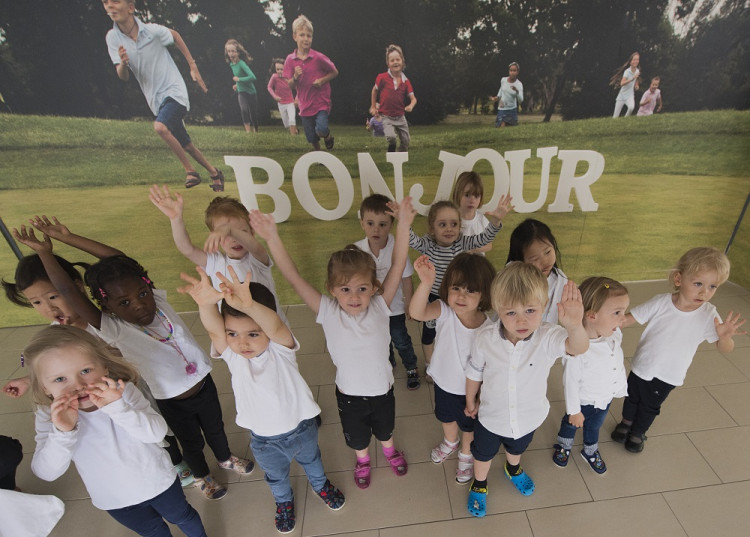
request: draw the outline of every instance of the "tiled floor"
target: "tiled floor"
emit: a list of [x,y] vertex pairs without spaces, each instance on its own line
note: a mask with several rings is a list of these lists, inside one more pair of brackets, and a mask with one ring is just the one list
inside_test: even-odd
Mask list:
[[[532,497],[522,497],[501,474],[497,463],[491,471],[487,518],[471,519],[466,510],[467,487],[454,483],[455,457],[440,466],[430,462],[429,451],[441,438],[441,428],[432,415],[433,393],[425,382],[417,392],[406,391],[403,367],[396,368],[397,423],[395,436],[397,445],[406,452],[410,465],[407,477],[394,477],[379,449],[370,448],[377,464],[369,490],[359,490],[352,481],[353,454],[344,443],[334,399],[334,368],[326,354],[324,337],[311,312],[303,306],[290,306],[286,312],[302,345],[297,361],[323,411],[320,441],[324,464],[330,479],[346,493],[347,503],[341,511],[331,512],[313,495],[299,466],[293,468],[298,524],[293,536],[333,535],[365,537],[433,537],[481,534],[527,537],[600,536],[721,537],[750,536],[750,336],[737,337],[735,352],[725,356],[705,343],[697,353],[684,385],[672,393],[650,432],[644,453],[632,455],[608,438],[620,414],[622,400],[614,401],[601,435],[601,452],[610,470],[602,476],[594,474],[577,455],[565,470],[555,467],[551,460],[551,448],[564,407],[559,363],[553,368],[549,383],[550,413],[522,461],[538,488]],[[33,418],[27,401],[0,397],[0,432],[21,439],[27,454],[19,470],[18,484],[25,492],[54,494],[65,500],[66,513],[51,535],[58,537],[85,535],[123,536],[132,534],[92,506],[74,469],[52,484],[40,481],[31,474],[29,465],[34,446]],[[206,502],[195,488],[186,490],[189,500],[199,511],[211,537],[277,536],[273,523],[274,502],[258,468],[251,476],[242,479],[217,469],[219,479],[229,483],[229,494],[219,502]],[[248,454],[248,433],[234,424],[234,405],[227,368],[221,361],[214,363],[214,377],[219,388],[230,444],[236,453]],[[0,329],[0,379],[23,375],[16,357],[36,327]],[[723,316],[731,308],[750,316],[750,292],[736,285],[724,284],[713,300]],[[630,283],[632,305],[668,289],[665,281]],[[210,343],[194,312],[183,315],[203,346]],[[642,328],[625,330],[625,356],[631,357]]]

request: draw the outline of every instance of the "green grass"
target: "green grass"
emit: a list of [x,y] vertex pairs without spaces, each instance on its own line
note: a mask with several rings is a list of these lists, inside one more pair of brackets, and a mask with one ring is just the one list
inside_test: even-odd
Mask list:
[[[405,189],[418,182],[427,190],[421,202],[430,203],[443,167],[437,156],[441,150],[463,155],[480,146],[500,151],[532,149],[532,155],[525,167],[525,199],[536,199],[541,165],[534,155],[537,147],[556,146],[560,149],[592,149],[605,155],[605,174],[591,187],[599,211],[582,213],[573,195],[573,213],[546,213],[546,209],[533,215],[549,224],[561,245],[563,269],[577,281],[597,273],[624,280],[661,278],[686,248],[706,243],[723,249],[750,188],[749,169],[750,112],[725,111],[661,115],[648,118],[603,119],[523,125],[515,129],[497,129],[466,123],[411,128],[412,146],[404,169]],[[188,230],[197,245],[207,236],[201,213],[214,194],[204,185],[186,192],[179,164],[153,132],[150,122],[0,115],[0,215],[9,227],[21,225],[31,214],[55,214],[74,231],[114,245],[141,261],[159,287],[167,289],[177,310],[195,310],[191,300],[174,292],[180,271],[193,270],[174,248],[167,220],[147,200],[147,186],[155,182],[171,184],[185,196]],[[307,148],[303,136],[292,138],[279,125],[252,137],[235,128],[189,127],[192,137],[209,159],[222,165],[224,155],[261,155],[281,163],[287,180],[283,186],[292,201],[292,217],[279,228],[306,279],[321,286],[329,253],[363,236],[356,219],[359,194],[357,152],[370,152],[389,184],[390,165],[385,162],[384,140],[372,138],[362,127],[334,126],[336,154],[354,178],[355,203],[345,218],[331,222],[316,221],[298,205],[289,181],[294,163]],[[748,215],[731,252],[732,280],[750,288],[750,219]],[[339,199],[325,167],[311,169],[313,190],[321,203],[330,208]],[[504,263],[511,228],[529,215],[513,214],[506,219],[507,229],[500,233],[488,258],[499,268]],[[1,301],[0,326],[39,323],[37,314]],[[8,248],[0,248],[0,276],[12,281],[16,262]],[[279,295],[283,303],[301,302],[277,273]],[[560,162],[554,158],[547,204],[552,202]],[[70,260],[91,260],[61,245],[56,251]],[[227,173],[227,195],[238,195],[233,173]],[[476,169],[487,177],[489,166],[481,162]],[[417,231],[424,232],[424,218],[414,224]],[[261,199],[261,209],[271,210],[270,202]]]

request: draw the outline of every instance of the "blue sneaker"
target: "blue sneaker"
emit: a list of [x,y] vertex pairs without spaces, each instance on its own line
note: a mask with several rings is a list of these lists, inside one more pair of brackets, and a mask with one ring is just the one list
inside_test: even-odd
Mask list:
[[591,455],[587,455],[583,449],[581,452],[581,454],[584,459],[589,465],[593,471],[594,471],[598,474],[603,474],[607,471],[606,465],[602,459],[598,450]]
[[559,444],[553,444],[554,452],[552,458],[553,462],[559,467],[563,468],[567,466],[570,454],[570,450],[564,448]]

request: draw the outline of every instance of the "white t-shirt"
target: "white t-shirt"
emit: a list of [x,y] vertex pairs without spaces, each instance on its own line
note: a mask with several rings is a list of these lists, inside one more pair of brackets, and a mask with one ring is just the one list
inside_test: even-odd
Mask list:
[[558,324],[558,313],[557,304],[561,301],[563,289],[568,280],[567,276],[559,268],[553,268],[550,273],[547,279],[548,283],[548,300],[543,317],[543,322]]
[[350,315],[343,310],[335,299],[322,295],[316,322],[322,325],[326,338],[328,350],[337,369],[335,383],[342,393],[355,396],[377,396],[387,394],[394,382],[392,368],[389,361],[389,346],[390,342],[389,319],[391,312],[382,296],[377,295],[372,298],[366,311],[356,316]]
[[[393,236],[389,234],[386,246],[382,248],[379,255],[375,256],[371,249],[367,238],[361,240],[355,243],[356,246],[373,257],[376,264],[376,276],[382,285],[392,263],[392,257],[395,241]],[[403,292],[403,284],[400,283],[397,291],[390,305],[391,315],[400,315],[405,313],[405,308]],[[402,275],[402,279],[412,276],[414,270],[411,262],[407,257],[406,266]]]
[[699,344],[705,341],[713,343],[719,340],[714,323],[714,319],[721,319],[713,305],[707,302],[702,304],[697,310],[690,312],[679,311],[672,301],[672,295],[668,293],[655,296],[645,303],[633,308],[630,312],[639,324],[649,323],[640,339],[632,361],[632,371],[641,378],[648,381],[657,378],[674,386],[682,385]]
[[38,407],[35,416],[36,448],[31,464],[32,472],[43,480],[52,481],[64,474],[72,460],[96,508],[104,510],[117,509],[138,504],[156,497],[172,485],[176,478],[168,453],[159,445],[168,429],[163,417],[155,411],[132,383],[126,383],[122,398],[92,412],[79,412],[77,428],[69,432],[61,432],[51,422],[50,407]]
[[[498,100],[498,108],[502,110],[509,110],[517,108],[518,104],[524,101],[523,90],[523,85],[520,80],[516,79],[512,84],[508,79],[508,77],[501,77],[501,84],[497,94]],[[517,91],[513,91],[512,87],[516,87]]]
[[426,371],[443,391],[457,395],[465,395],[466,384],[464,371],[470,355],[472,343],[477,332],[482,327],[492,323],[487,317],[480,327],[473,329],[465,327],[452,309],[443,300],[437,300],[441,308],[440,316],[436,320],[436,334],[433,357]]
[[[461,219],[461,235],[474,235],[482,233],[489,223],[488,219],[479,211],[477,210],[473,219],[469,220],[465,219]],[[479,252],[479,255],[485,255],[485,252]]]
[[637,67],[634,73],[629,66],[623,73],[622,78],[626,78],[626,84],[621,86],[617,96],[616,100],[626,101],[634,98],[635,90],[635,83],[630,81],[632,81],[641,73]]
[[106,36],[108,51],[113,64],[117,65],[121,63],[118,50],[120,46],[125,47],[129,61],[129,69],[137,80],[152,112],[156,117],[163,101],[169,97],[190,110],[189,99],[185,83],[167,48],[175,42],[169,29],[159,24],[145,24],[135,17],[138,28],[137,42],[121,32],[116,23]]
[[[102,314],[101,329],[96,333],[100,338],[119,349],[126,360],[135,365],[148,384],[156,400],[169,399],[185,392],[209,374],[212,368],[210,361],[181,318],[167,302],[165,291],[156,288],[153,292],[157,307],[163,312],[172,324],[174,332],[173,340],[184,356],[185,361],[173,346],[167,343],[163,343],[144,333],[143,328],[106,314]],[[160,335],[165,333],[157,314],[152,325]],[[185,360],[194,363],[197,368],[194,374],[187,375]]]
[[312,418],[320,413],[320,409],[315,401],[309,388],[299,371],[295,355],[300,346],[295,338],[295,346],[291,349],[271,341],[266,351],[256,357],[249,359],[234,353],[228,346],[221,357],[229,366],[237,413],[236,423],[240,426],[251,430],[254,434],[266,437],[280,435],[294,430],[301,421]]
[[614,397],[624,397],[627,393],[627,384],[623,352],[621,347],[622,339],[622,333],[619,328],[611,335],[590,340],[589,350],[582,355],[571,357],[567,355],[563,357],[564,372],[563,381],[567,414],[572,415],[579,413],[582,405],[592,405],[596,408],[604,410]]
[[484,427],[495,434],[508,438],[518,439],[537,429],[547,417],[549,410],[549,403],[546,397],[549,372],[557,358],[565,354],[565,345],[568,335],[566,330],[561,326],[544,323],[530,336],[514,345],[501,334],[501,323],[497,321],[478,329],[465,372],[467,378],[483,383],[481,391],[478,418]]

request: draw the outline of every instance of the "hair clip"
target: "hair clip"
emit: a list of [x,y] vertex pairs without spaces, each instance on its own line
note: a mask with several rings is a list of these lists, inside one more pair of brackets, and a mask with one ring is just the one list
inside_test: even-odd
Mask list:
[[100,295],[102,299],[106,299],[107,297],[107,295],[105,291],[100,287],[98,290]]
[[23,353],[21,353],[20,356],[20,361],[21,367],[25,367],[25,358]]
[[603,284],[606,289],[609,289],[610,287],[611,286],[607,283],[606,283],[604,284]]
[[149,285],[153,285],[152,284],[151,280],[146,277],[147,276],[142,276],[141,279]]

